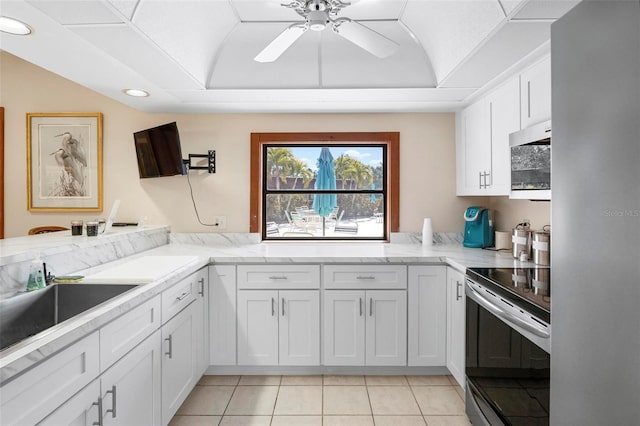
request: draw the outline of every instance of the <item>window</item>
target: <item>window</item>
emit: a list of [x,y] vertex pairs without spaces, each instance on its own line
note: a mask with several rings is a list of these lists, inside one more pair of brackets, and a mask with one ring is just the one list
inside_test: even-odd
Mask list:
[[250,232],[261,232],[263,240],[295,239],[358,240],[388,240],[390,231],[398,231],[398,192],[399,182],[397,176],[399,133],[260,133],[252,135],[251,162],[251,211]]

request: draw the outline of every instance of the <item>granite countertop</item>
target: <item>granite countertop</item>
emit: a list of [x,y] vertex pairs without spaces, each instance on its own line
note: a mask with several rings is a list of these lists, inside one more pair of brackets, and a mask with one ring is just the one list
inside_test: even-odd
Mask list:
[[[88,276],[119,267],[133,260],[148,256],[180,256],[191,260],[160,278],[131,290],[95,308],[0,352],[0,385],[4,383],[56,352],[98,329],[115,318],[156,295],[207,264],[266,263],[366,263],[371,264],[392,263],[415,264],[446,264],[463,273],[467,267],[531,267],[535,265],[513,259],[510,252],[499,252],[487,250],[465,248],[458,244],[437,244],[430,246],[413,243],[347,242],[258,242],[255,236],[222,234],[176,234],[164,241],[162,235],[169,232],[167,227],[158,227],[105,236],[101,239],[75,240],[66,235],[50,236],[38,239],[39,243],[27,250],[22,238],[5,240],[0,263],[10,269],[9,260],[28,260],[33,258],[32,250],[42,250],[46,255],[79,251],[95,250],[98,255],[104,250],[109,250],[113,255],[103,257],[104,263],[70,263],[64,273]],[[4,253],[4,247],[11,247],[11,240],[15,240],[12,251]],[[154,244],[146,244],[137,239],[154,240]],[[124,244],[131,249],[123,250],[120,244]]]

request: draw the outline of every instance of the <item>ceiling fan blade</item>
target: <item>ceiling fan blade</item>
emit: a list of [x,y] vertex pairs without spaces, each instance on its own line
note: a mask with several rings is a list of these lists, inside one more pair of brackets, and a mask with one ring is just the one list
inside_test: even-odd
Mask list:
[[337,28],[336,32],[341,36],[374,55],[380,58],[385,58],[393,54],[399,46],[396,42],[369,28],[355,21],[349,20],[341,23]]
[[254,58],[255,61],[263,63],[272,62],[279,58],[293,43],[307,31],[306,27],[300,24],[293,24],[286,29],[281,33],[267,46]]

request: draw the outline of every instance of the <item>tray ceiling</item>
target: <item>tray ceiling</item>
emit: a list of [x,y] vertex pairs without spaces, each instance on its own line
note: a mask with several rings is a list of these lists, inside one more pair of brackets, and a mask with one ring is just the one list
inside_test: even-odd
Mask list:
[[[252,59],[272,40],[293,22],[302,22],[301,17],[277,0],[4,0],[0,14],[27,22],[35,30],[31,36],[17,36],[0,33],[1,49],[133,107],[150,112],[286,112],[446,111],[460,108],[476,91],[528,58],[548,42],[550,24],[578,2],[561,0],[356,0],[338,14],[353,19],[399,44],[393,56],[381,60],[327,29],[321,32],[307,31],[276,62],[257,63]],[[142,88],[150,93],[149,98],[131,98],[122,93],[125,88]]]

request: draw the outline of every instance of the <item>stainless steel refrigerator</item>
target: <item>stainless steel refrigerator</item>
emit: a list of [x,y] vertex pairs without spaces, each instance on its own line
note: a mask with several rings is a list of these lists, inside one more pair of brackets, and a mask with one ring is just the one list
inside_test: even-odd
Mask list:
[[550,424],[555,425],[594,425],[623,426],[640,424],[640,0],[600,1],[585,0],[551,26],[552,97],[552,263],[552,319]]

